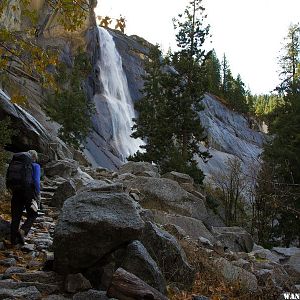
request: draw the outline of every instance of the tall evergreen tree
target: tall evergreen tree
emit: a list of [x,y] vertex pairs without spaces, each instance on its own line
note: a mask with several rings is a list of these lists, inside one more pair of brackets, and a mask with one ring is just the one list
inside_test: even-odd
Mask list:
[[177,72],[173,74],[177,81],[178,87],[174,94],[174,106],[173,110],[175,134],[176,142],[182,158],[183,165],[195,165],[194,156],[196,154],[203,159],[207,159],[209,156],[207,152],[200,152],[199,143],[204,139],[203,129],[200,123],[198,112],[203,109],[200,103],[205,91],[202,79],[203,75],[201,67],[207,58],[207,54],[203,47],[206,39],[209,34],[209,25],[205,25],[205,9],[202,5],[202,0],[192,0],[186,8],[183,14],[178,16],[178,19],[173,19],[174,27],[177,31],[176,38],[179,51],[175,52],[173,56],[172,62]]
[[203,66],[203,80],[204,84],[203,84],[206,91],[213,94],[217,96],[221,96],[221,66],[219,61],[216,55],[215,50],[212,50],[208,55],[206,60]]
[[139,119],[135,121],[133,137],[143,137],[147,143],[144,147],[147,153],[139,153],[128,159],[143,159],[147,161],[155,161],[160,165],[163,171],[175,170],[189,174],[195,178],[197,182],[202,182],[204,175],[197,167],[197,163],[194,156],[197,155],[206,160],[209,156],[207,152],[201,152],[199,145],[204,136],[198,113],[203,108],[200,104],[204,91],[202,77],[202,66],[206,58],[206,53],[203,46],[209,31],[209,26],[204,26],[204,8],[201,4],[201,0],[193,0],[180,17],[174,20],[174,26],[178,31],[176,37],[178,46],[180,50],[171,55],[171,66],[160,57],[159,51],[154,49],[150,54],[149,63],[145,64],[147,74],[145,78],[144,97],[136,107],[139,113]]
[[289,29],[283,54],[281,58],[280,63],[282,70],[281,74],[282,82],[279,89],[284,98],[284,105],[277,109],[272,122],[269,127],[270,131],[274,136],[272,142],[266,146],[264,153],[265,162],[269,168],[274,169],[273,182],[273,192],[280,209],[277,215],[278,224],[277,229],[277,234],[283,237],[284,246],[289,246],[292,241],[298,239],[299,243],[300,224],[299,220],[300,216],[300,87],[299,66],[300,46],[294,41],[299,41],[300,30],[299,26],[292,25]]
[[145,70],[146,74],[143,78],[145,82],[142,92],[143,92],[143,98],[135,104],[135,108],[139,113],[139,117],[133,120],[134,122],[132,137],[144,139],[147,144],[140,146],[144,151],[139,151],[133,156],[128,158],[132,160],[140,160],[153,161],[161,165],[167,158],[172,142],[172,133],[169,127],[171,116],[168,105],[168,92],[170,89],[170,77],[168,73],[163,70],[166,65],[166,61],[162,58],[162,54],[158,46],[156,46],[150,49],[148,59],[145,63]]
[[226,97],[230,88],[229,85],[230,80],[231,82],[231,73],[229,63],[226,57],[225,53],[224,52],[221,64],[222,84],[222,91],[223,97]]

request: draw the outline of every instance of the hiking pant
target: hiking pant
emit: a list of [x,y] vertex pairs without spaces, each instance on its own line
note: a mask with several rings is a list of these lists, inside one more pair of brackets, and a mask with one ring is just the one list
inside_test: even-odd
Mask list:
[[25,233],[27,235],[31,228],[34,222],[38,215],[39,214],[30,207],[32,203],[32,199],[34,198],[34,194],[32,190],[28,189],[29,190],[17,190],[13,191],[11,202],[11,219],[12,217],[11,226],[11,243],[14,244],[21,242],[20,236],[19,229],[20,224],[24,208],[26,209],[27,214],[27,218],[21,228]]

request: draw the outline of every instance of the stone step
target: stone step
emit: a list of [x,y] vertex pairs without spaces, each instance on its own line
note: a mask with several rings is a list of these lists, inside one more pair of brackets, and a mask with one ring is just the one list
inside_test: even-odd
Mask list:
[[41,196],[43,197],[48,196],[49,197],[53,197],[54,193],[53,192],[45,191],[42,190],[41,192]]
[[44,192],[55,192],[56,191],[58,186],[50,186],[46,185],[48,186],[43,186],[41,190]]

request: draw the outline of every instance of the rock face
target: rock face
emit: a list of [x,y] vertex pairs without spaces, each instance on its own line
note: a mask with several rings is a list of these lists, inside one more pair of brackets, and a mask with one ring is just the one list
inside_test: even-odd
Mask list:
[[63,142],[49,135],[46,129],[31,115],[19,106],[10,102],[10,97],[0,89],[0,118],[2,121],[5,117],[9,117],[11,120],[12,128],[17,130],[17,134],[13,137],[11,145],[8,145],[8,149],[17,152],[25,151],[31,149],[35,149],[39,152],[44,154],[50,159],[54,159],[58,157],[64,158],[65,157],[71,157],[71,154]]
[[244,229],[240,227],[212,227],[212,233],[215,235],[216,239],[220,240],[223,244],[226,247],[230,250],[238,252],[238,251],[243,252],[251,252],[253,248],[254,243],[251,235]]
[[[28,104],[25,111],[20,109],[15,106],[8,115],[12,116],[13,126],[18,128],[20,133],[14,138],[11,151],[23,151],[31,148],[36,149],[42,153],[52,153],[51,159],[55,158],[53,152],[59,153],[58,158],[71,158],[72,154],[61,141],[56,139],[59,126],[56,122],[50,122],[41,107],[41,105],[45,99],[45,95],[43,90],[39,83],[30,79],[26,76],[22,77],[22,72],[18,72],[19,77],[12,77],[6,85],[7,93],[12,95],[17,90],[28,99]],[[61,60],[71,67],[75,50],[80,47],[86,50],[86,45],[85,36],[86,32],[91,26],[95,26],[96,22],[93,9],[97,5],[97,0],[87,0],[84,11],[86,17],[83,25],[76,32],[69,32],[63,29],[58,20],[57,11],[53,10],[48,1],[42,0],[29,0],[28,10],[36,12],[38,32],[36,30],[35,42],[43,48],[59,50]],[[29,29],[32,30],[31,23],[28,19],[28,12],[25,12],[19,0],[8,0],[8,7],[0,17],[0,22],[2,26],[10,30],[15,30],[26,35],[25,31]],[[0,119],[2,119],[3,103],[0,109]],[[46,149],[45,138],[47,142],[51,149]],[[1,103],[3,94],[0,90]],[[34,116],[33,119],[30,115]]]
[[200,167],[209,178],[211,174],[216,174],[220,169],[223,173],[227,169],[226,160],[237,158],[243,163],[243,167],[249,172],[249,167],[255,163],[258,163],[259,159],[258,157],[262,151],[263,144],[267,137],[261,132],[251,129],[251,121],[244,116],[227,108],[220,100],[210,94],[206,94],[202,102],[204,110],[199,113],[200,120],[208,135],[208,146],[212,157],[206,164],[199,160]]
[[137,189],[142,195],[140,202],[141,206],[144,208],[161,210],[170,213],[175,213],[201,220],[205,220],[207,216],[207,212],[203,200],[187,192],[175,181],[165,178],[136,177],[123,183],[129,191],[131,189]]
[[132,200],[128,195],[120,193],[105,193],[99,194],[95,192],[83,192],[70,198],[65,202],[56,228],[54,240],[55,262],[55,269],[61,273],[75,273],[90,267],[98,261],[105,255],[124,244],[139,238],[144,225],[136,210]]

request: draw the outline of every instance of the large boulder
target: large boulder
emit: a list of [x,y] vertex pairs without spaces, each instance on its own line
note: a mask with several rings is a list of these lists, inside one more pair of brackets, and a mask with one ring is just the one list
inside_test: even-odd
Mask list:
[[75,273],[88,268],[92,266],[104,256],[126,243],[139,239],[143,228],[144,224],[137,211],[134,202],[127,194],[121,193],[104,193],[90,192],[86,191],[78,194],[65,201],[55,232],[53,245],[55,258],[54,264],[55,270],[61,273]]
[[59,160],[48,163],[44,168],[45,175],[46,175],[50,177],[59,176],[63,178],[70,178],[71,176],[76,174],[78,170],[79,164],[77,161],[69,159],[65,159],[63,160]]
[[76,188],[74,182],[71,180],[67,180],[59,185],[54,194],[51,200],[51,205],[55,207],[60,208],[63,206],[64,201],[70,197],[75,195],[76,193]]
[[139,201],[142,207],[144,208],[161,210],[170,213],[174,213],[195,218],[201,220],[205,220],[207,217],[207,211],[203,199],[197,197],[187,192],[175,181],[165,178],[137,177],[124,182],[124,184],[128,190],[138,190],[142,194]]
[[147,162],[135,162],[131,161],[123,165],[119,168],[119,174],[129,173],[140,176],[141,174],[142,176],[144,172],[151,172],[159,174],[158,173],[158,168],[157,166]]
[[285,248],[281,247],[274,247],[273,249],[272,247],[273,252],[284,256],[284,259],[281,261],[285,261],[284,262],[288,268],[290,270],[297,274],[296,276],[300,279],[300,249],[296,247]]
[[220,257],[222,258],[214,259],[213,264],[216,269],[220,275],[222,275],[225,280],[226,281],[232,284],[239,284],[240,288],[244,290],[254,292],[256,291],[258,287],[257,280],[254,274],[251,273],[239,267],[234,265],[224,258]]
[[171,171],[171,172],[166,173],[161,176],[164,178],[168,178],[178,182],[178,183],[193,184],[194,184],[194,179],[187,174],[181,173],[175,171]]
[[156,262],[161,270],[165,278],[169,282],[175,282],[184,286],[191,285],[193,281],[194,277],[194,272],[193,268],[189,265],[184,251],[174,237],[154,224],[150,222],[146,222],[145,227],[143,231],[142,242],[152,257]]
[[214,234],[215,238],[221,241],[225,247],[232,251],[239,252],[251,252],[254,244],[252,236],[244,229],[243,228],[234,226],[235,227],[212,227],[212,233]]
[[156,210],[152,210],[154,222],[160,224],[164,225],[167,224],[173,224],[183,229],[187,235],[197,240],[198,238],[203,237],[207,239],[211,242],[215,242],[215,238],[205,226],[202,221],[194,218],[179,215],[171,214],[167,214],[167,213]]

